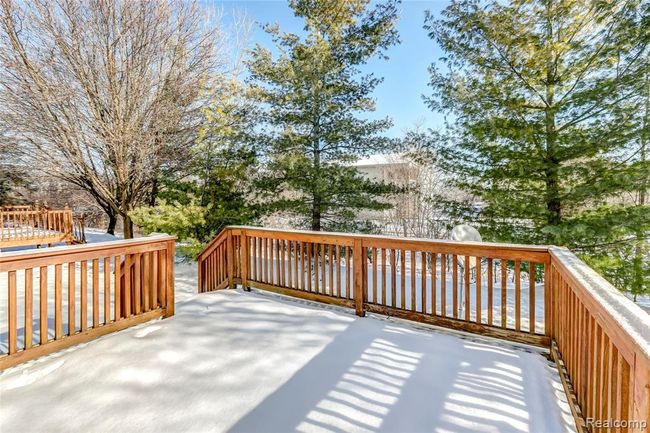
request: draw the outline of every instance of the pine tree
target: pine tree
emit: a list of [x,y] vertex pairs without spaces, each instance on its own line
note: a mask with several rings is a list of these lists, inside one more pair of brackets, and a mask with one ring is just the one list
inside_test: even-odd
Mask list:
[[432,95],[428,100],[431,108],[448,114],[449,123],[438,152],[448,171],[455,174],[455,184],[474,195],[481,205],[473,208],[461,203],[447,203],[455,218],[475,220],[489,240],[556,244],[569,246],[588,256],[597,254],[598,248],[630,250],[630,244],[647,236],[650,229],[650,207],[630,200],[647,182],[650,165],[639,158],[639,131],[634,122],[643,93],[643,77],[648,69],[648,45],[650,33],[647,4],[636,0],[607,1],[529,0],[492,1],[486,4],[477,0],[457,0],[446,8],[440,20],[428,14],[425,27],[446,53],[440,66],[431,66]]
[[359,230],[363,224],[357,217],[358,211],[365,209],[385,209],[387,205],[380,197],[395,191],[394,187],[366,179],[351,164],[361,156],[388,151],[395,143],[381,134],[391,125],[390,119],[368,120],[363,114],[374,110],[375,105],[371,95],[381,79],[369,74],[362,74],[358,68],[373,57],[384,56],[385,49],[399,40],[394,25],[397,16],[396,3],[391,0],[371,6],[369,0],[291,0],[290,5],[296,16],[304,20],[304,36],[282,32],[277,26],[269,25],[264,28],[273,38],[278,53],[275,57],[270,50],[259,45],[254,48],[249,64],[251,86],[264,111],[261,118],[265,123],[259,129],[258,141],[263,146],[265,167],[259,186],[270,210],[284,212],[298,217],[303,225],[315,230]]

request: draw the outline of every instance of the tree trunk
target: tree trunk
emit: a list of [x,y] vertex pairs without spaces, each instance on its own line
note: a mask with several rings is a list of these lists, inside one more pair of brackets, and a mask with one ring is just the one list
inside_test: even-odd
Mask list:
[[311,231],[321,231],[321,209],[320,200],[318,197],[314,197],[312,204],[312,218]]
[[152,207],[156,205],[156,201],[159,191],[159,182],[157,177],[155,178],[154,178],[152,186],[148,204]]
[[108,234],[114,235],[117,222],[117,216],[115,213],[111,212],[107,212],[109,220],[108,225],[106,232]]
[[[549,57],[546,69],[546,86],[545,133],[546,149],[545,164],[546,162],[545,175],[547,219],[547,226],[558,226],[562,221],[561,212],[562,204],[560,198],[559,172],[560,164],[557,154],[556,108],[554,102],[554,85],[556,80],[553,60],[549,52]],[[553,43],[553,27],[549,25],[546,36],[549,44]],[[561,240],[556,236],[552,235],[546,238],[546,242],[553,244],[561,243]]]
[[[311,218],[312,222],[311,227],[312,231],[321,231],[321,213],[322,201],[321,203],[320,178],[321,174],[320,169],[321,168],[320,151],[318,133],[316,133],[317,137],[314,141],[313,147],[314,155],[313,160],[315,177],[312,193],[313,194],[312,207],[312,213]],[[318,131],[318,124],[316,124],[316,131]]]
[[[644,258],[647,248],[647,242],[645,239],[646,233],[641,230],[637,230],[634,251],[632,285],[631,290],[634,295],[634,303],[638,294],[644,292]],[[645,110],[641,125],[640,141],[641,145],[640,150],[640,163],[646,162],[647,154],[648,130],[650,127],[650,75],[646,75],[646,79]],[[646,205],[647,186],[644,178],[641,183],[638,193],[638,198],[637,205],[641,207]]]
[[129,214],[124,214],[122,215],[123,223],[123,235],[124,239],[132,239],[133,237],[133,223],[131,219],[128,215]]

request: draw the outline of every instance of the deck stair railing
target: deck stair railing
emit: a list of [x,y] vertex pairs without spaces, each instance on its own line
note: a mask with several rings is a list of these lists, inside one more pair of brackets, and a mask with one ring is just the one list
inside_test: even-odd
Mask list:
[[199,293],[241,286],[352,308],[359,317],[371,312],[477,334],[547,347],[558,368],[579,431],[600,431],[588,420],[621,420],[628,423],[614,431],[642,431],[642,421],[650,420],[650,322],[647,315],[568,250],[554,247],[489,243],[471,243],[352,234],[282,230],[231,225],[220,232],[198,257]]

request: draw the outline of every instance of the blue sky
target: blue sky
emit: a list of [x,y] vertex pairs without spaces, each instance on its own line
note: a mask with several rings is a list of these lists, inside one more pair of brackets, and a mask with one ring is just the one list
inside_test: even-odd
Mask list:
[[[392,136],[399,136],[405,129],[412,128],[417,122],[428,128],[436,128],[442,125],[443,116],[428,110],[421,96],[430,92],[427,85],[429,78],[427,68],[443,54],[434,41],[428,38],[426,31],[422,28],[426,9],[437,15],[447,6],[448,0],[420,1],[405,1],[400,5],[400,16],[397,26],[402,43],[390,48],[387,53],[390,59],[384,60],[374,59],[362,69],[366,72],[372,72],[376,75],[384,78],[384,82],[379,85],[374,94],[377,104],[377,111],[369,117],[378,118],[387,116],[393,119],[394,125],[388,134]],[[283,31],[300,33],[302,29],[302,22],[294,16],[286,1],[276,0],[263,0],[249,1],[214,1],[215,5],[223,7],[226,17],[236,11],[245,11],[249,19],[256,22],[251,35],[251,45],[259,43],[270,48],[272,44],[270,37],[260,28],[259,23],[278,23]]]

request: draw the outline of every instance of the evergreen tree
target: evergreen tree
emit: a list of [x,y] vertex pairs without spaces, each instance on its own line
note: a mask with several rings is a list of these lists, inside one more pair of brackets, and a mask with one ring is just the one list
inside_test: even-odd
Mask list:
[[474,195],[481,205],[473,208],[463,203],[447,203],[455,218],[474,219],[489,240],[558,244],[577,249],[587,257],[596,257],[605,249],[609,261],[639,241],[646,242],[650,228],[650,209],[646,203],[631,200],[647,183],[650,165],[640,157],[640,132],[636,122],[644,93],[644,76],[648,70],[648,45],[650,33],[647,3],[636,0],[605,1],[519,0],[482,2],[477,0],[455,0],[447,8],[439,20],[428,14],[425,27],[446,53],[440,66],[431,66],[432,96],[427,100],[432,108],[449,114],[449,124],[438,153],[458,186]]
[[251,86],[264,111],[261,118],[264,123],[259,129],[258,142],[263,145],[265,167],[259,186],[270,210],[284,212],[299,217],[303,225],[315,230],[360,230],[364,224],[357,217],[359,211],[365,209],[383,209],[388,206],[380,197],[395,191],[394,187],[363,178],[352,164],[360,157],[389,150],[395,143],[381,134],[391,125],[390,119],[368,120],[364,115],[375,107],[371,94],[381,80],[371,74],[363,75],[358,68],[373,57],[384,56],[385,49],[399,40],[394,25],[397,15],[396,3],[391,0],[371,6],[369,0],[291,0],[290,5],[296,16],[304,20],[304,35],[284,33],[276,26],[269,25],[264,28],[273,38],[278,55],[259,45],[254,48],[249,64]]

